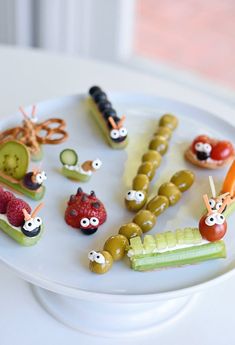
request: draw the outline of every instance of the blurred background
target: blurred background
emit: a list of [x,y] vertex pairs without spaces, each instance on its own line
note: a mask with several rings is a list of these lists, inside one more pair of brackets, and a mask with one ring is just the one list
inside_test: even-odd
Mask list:
[[32,47],[89,58],[96,58],[111,62],[119,63],[152,73],[168,75],[176,79],[188,75],[206,79],[230,87],[235,88],[235,70],[234,66],[235,48],[235,0],[0,0],[0,44],[6,44],[27,47]]

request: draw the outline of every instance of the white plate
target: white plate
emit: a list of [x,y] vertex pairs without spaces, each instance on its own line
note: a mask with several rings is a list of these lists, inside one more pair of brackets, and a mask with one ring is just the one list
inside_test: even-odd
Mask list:
[[[231,125],[209,113],[189,105],[167,99],[141,95],[111,94],[110,98],[119,112],[127,115],[126,125],[129,130],[130,142],[126,150],[113,150],[106,144],[98,127],[84,104],[84,96],[71,96],[39,103],[36,111],[42,120],[51,117],[61,117],[66,120],[69,134],[68,141],[60,145],[44,147],[43,167],[48,175],[46,196],[44,200],[46,205],[41,213],[45,224],[45,234],[36,246],[28,248],[22,247],[2,233],[0,237],[0,259],[3,261],[22,277],[42,287],[58,292],[87,299],[99,298],[104,300],[121,301],[145,301],[172,297],[192,292],[218,282],[234,273],[235,259],[235,238],[232,226],[235,216],[231,216],[228,221],[228,233],[225,240],[227,247],[227,259],[207,262],[198,265],[166,270],[142,273],[132,271],[128,266],[128,261],[116,263],[108,274],[99,276],[91,273],[88,268],[87,253],[92,249],[101,249],[106,238],[117,233],[120,226],[132,219],[133,215],[124,208],[123,197],[130,185],[140,163],[140,158],[147,148],[150,139],[157,125],[159,116],[166,112],[173,112],[179,119],[179,127],[174,133],[167,153],[151,184],[152,196],[163,181],[168,181],[174,172],[186,168],[192,169],[196,174],[196,181],[192,188],[184,194],[180,202],[160,216],[155,227],[150,234],[166,230],[174,230],[180,227],[197,226],[203,207],[202,194],[209,191],[208,176],[209,172],[198,169],[185,162],[183,158],[184,150],[196,135],[204,134],[233,141],[234,129]],[[108,220],[94,235],[84,236],[81,232],[70,227],[64,222],[64,213],[69,196],[75,192],[79,185],[87,192],[94,190],[107,209]],[[78,150],[80,162],[99,157],[103,162],[102,168],[86,183],[75,183],[65,178],[58,172],[60,167],[59,156],[60,151],[68,147]],[[226,168],[219,171],[209,171],[214,177],[218,192],[227,170]],[[18,124],[22,118],[18,115],[1,123],[1,129]],[[27,200],[33,206],[34,202]]]

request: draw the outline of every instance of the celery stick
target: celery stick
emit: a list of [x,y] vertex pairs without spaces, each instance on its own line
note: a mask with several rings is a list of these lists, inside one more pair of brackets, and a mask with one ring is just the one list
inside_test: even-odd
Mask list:
[[161,253],[157,253],[142,255],[135,255],[130,258],[131,264],[131,268],[138,271],[144,271],[158,269],[166,267],[175,267],[184,265],[193,264],[209,260],[226,257],[226,249],[225,245],[223,241],[218,241],[206,244],[195,246],[174,250],[169,251]]

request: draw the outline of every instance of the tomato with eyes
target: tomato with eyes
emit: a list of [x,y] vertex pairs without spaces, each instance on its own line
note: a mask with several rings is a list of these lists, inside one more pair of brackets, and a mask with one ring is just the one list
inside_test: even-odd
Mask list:
[[212,149],[212,150],[210,155],[212,159],[217,160],[224,160],[226,159],[232,155],[234,151],[233,146],[229,141],[219,141]]
[[207,214],[200,219],[199,226],[199,230],[203,238],[211,242],[213,242],[218,241],[224,237],[227,229],[227,224],[226,220],[221,224],[206,225],[206,220],[211,216],[207,216],[209,215]]
[[192,150],[195,154],[196,152],[196,144],[200,142],[201,143],[210,143],[210,140],[208,136],[204,135],[200,135],[196,137],[192,143]]

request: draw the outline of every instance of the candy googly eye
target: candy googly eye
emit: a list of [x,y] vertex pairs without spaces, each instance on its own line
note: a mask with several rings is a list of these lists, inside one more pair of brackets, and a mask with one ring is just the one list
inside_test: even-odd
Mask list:
[[82,218],[80,222],[80,225],[85,228],[89,226],[90,224],[90,222],[88,218]]
[[34,222],[35,228],[36,228],[42,225],[42,219],[39,217],[37,217],[33,219],[33,224]]
[[31,220],[26,221],[24,225],[23,226],[24,229],[28,231],[33,231],[35,228],[34,220],[33,219],[29,219]]
[[93,169],[97,170],[102,166],[102,162],[98,159],[97,159],[93,161],[92,164]]
[[97,252],[93,250],[89,252],[88,255],[88,259],[93,262],[95,258],[95,256],[97,253]]
[[42,170],[41,175],[43,180],[46,180],[47,178],[47,176],[44,170],[43,172]]
[[127,136],[127,132],[128,133],[126,128],[125,127],[121,127],[119,130],[119,133],[121,137],[123,137]]
[[205,220],[205,224],[209,226],[212,226],[216,224],[216,219],[215,215],[209,215]]
[[218,213],[218,215],[217,213],[215,219],[216,217],[216,224],[219,224],[220,225],[224,223],[225,222],[225,218],[222,214]]
[[94,261],[97,263],[101,264],[105,264],[105,257],[100,253],[96,253],[94,256]]
[[138,190],[135,194],[135,200],[139,202],[142,202],[144,200],[144,196],[145,197],[143,192],[139,191]]
[[93,226],[98,226],[99,224],[99,219],[95,217],[92,217],[90,220],[90,224]]
[[120,136],[119,130],[117,129],[112,129],[110,133],[110,137],[113,139],[118,139]]
[[219,210],[222,206],[222,202],[217,202],[215,206],[216,210]]
[[213,209],[215,207],[216,203],[214,199],[209,199],[209,203],[211,208]]
[[206,143],[204,144],[203,145],[203,151],[207,153],[210,153],[212,149],[212,146],[210,144]]
[[125,199],[129,201],[134,200],[135,200],[135,196],[136,192],[133,190],[129,190],[126,194]]
[[202,152],[204,147],[203,143],[201,142],[199,142],[195,144],[195,149],[200,152]]
[[43,181],[43,177],[41,173],[36,175],[35,179],[38,184],[42,184]]

